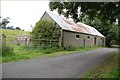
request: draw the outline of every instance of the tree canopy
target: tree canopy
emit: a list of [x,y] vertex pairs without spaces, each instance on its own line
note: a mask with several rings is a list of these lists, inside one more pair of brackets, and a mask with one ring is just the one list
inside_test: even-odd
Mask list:
[[21,28],[19,27],[14,28],[17,30],[21,30]]
[[32,39],[44,39],[48,40],[53,39],[59,39],[60,35],[60,28],[52,22],[51,22],[44,20],[39,20],[41,21],[37,22],[31,33],[32,35]]
[[108,21],[112,22],[111,23],[116,21],[117,18],[118,20],[119,25],[120,23],[120,2],[51,2],[50,1],[49,6],[52,11],[55,10],[57,10],[59,14],[62,14],[66,17],[70,17],[74,19],[74,21],[78,22],[79,21],[84,17],[87,15],[88,15],[88,17],[92,20],[94,20],[95,17],[97,17],[101,20],[105,22]]
[[[58,40],[60,37],[60,32],[61,34],[60,29],[61,28],[57,26],[56,23],[47,21],[45,20],[41,20],[37,22],[31,33],[32,37],[31,35],[32,41],[34,46],[37,46],[41,41],[39,40],[43,40],[47,43],[45,44],[48,45],[50,44],[49,42],[52,40]],[[53,44],[55,43],[51,43],[52,44]]]
[[0,27],[6,27],[7,24],[10,23],[10,18],[9,17],[3,18],[0,16],[1,21],[0,22]]

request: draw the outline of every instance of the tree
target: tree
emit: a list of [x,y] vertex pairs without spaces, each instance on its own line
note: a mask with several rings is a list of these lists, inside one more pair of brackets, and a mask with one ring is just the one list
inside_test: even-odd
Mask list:
[[17,30],[22,30],[18,27],[14,28]]
[[[37,39],[38,40],[38,39],[42,40],[40,39],[48,40],[48,41],[52,39],[59,39],[60,37],[60,28],[56,25],[55,24],[55,23],[44,20],[39,20],[41,21],[37,22],[31,33],[33,42],[33,44],[35,44],[36,46],[37,42],[37,41],[33,41]],[[39,40],[38,42],[40,42]]]
[[108,21],[110,20],[110,22],[115,22],[117,18],[120,25],[120,2],[51,2],[50,1],[49,6],[52,11],[55,10],[57,10],[59,14],[62,14],[66,16],[64,17],[70,17],[74,19],[74,21],[78,22],[79,21],[84,17],[87,15],[88,15],[88,17],[92,20],[94,20],[95,17],[97,17],[103,21],[107,22]]
[[1,28],[6,28],[6,26],[9,22],[10,24],[10,18],[8,17],[4,18],[0,17],[1,20],[0,25]]
[[[99,30],[102,34],[106,36],[106,40],[107,46],[110,46],[110,43],[113,38],[113,34],[114,36],[115,34],[114,38],[116,35],[117,33],[117,37],[113,39],[116,39],[119,43],[120,39],[120,26],[119,28],[120,24],[120,2],[113,2],[115,3],[111,2],[51,2],[50,1],[49,6],[51,10],[51,11],[56,10],[57,10],[59,14],[63,14],[65,17],[70,18],[70,17],[74,19],[75,22],[77,22],[81,21],[88,24],[89,25],[93,26]],[[118,24],[116,25],[115,26],[116,20],[118,20]],[[117,28],[117,32],[116,30],[115,32],[116,29],[113,28]],[[110,27],[112,26],[114,25],[114,27]],[[112,31],[113,30],[115,31]]]
[[14,26],[10,26],[6,27],[6,29],[15,30],[13,27]]
[[24,31],[24,29],[21,30]]

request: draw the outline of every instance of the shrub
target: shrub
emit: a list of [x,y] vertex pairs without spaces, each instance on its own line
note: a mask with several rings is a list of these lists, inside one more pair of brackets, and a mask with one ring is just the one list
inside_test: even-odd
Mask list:
[[2,48],[2,56],[11,55],[13,55],[14,51],[13,53],[13,48],[9,46],[4,47],[6,48]]
[[50,44],[50,40],[54,40],[57,39],[57,41],[60,37],[60,27],[59,27],[55,24],[52,22],[51,22],[44,20],[40,20],[40,21],[36,23],[35,27],[32,31],[31,33],[32,37],[31,36],[34,47],[35,46],[39,45],[38,46],[40,45],[38,44],[43,44],[39,42],[43,42],[44,45],[44,41],[46,45],[46,43],[49,44]]

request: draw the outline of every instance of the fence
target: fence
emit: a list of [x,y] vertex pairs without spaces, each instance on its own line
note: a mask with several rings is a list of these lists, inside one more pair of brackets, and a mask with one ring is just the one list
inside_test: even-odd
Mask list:
[[[59,43],[59,40],[57,39],[53,39],[49,40],[45,39],[36,39],[24,38],[10,37],[3,37],[5,38],[0,38],[0,40],[2,40],[4,44],[5,47],[1,46],[4,47],[2,49],[4,50],[2,50],[4,54],[7,53],[17,53],[15,54],[24,53],[22,54],[26,53],[24,54],[29,53],[38,53],[42,52],[43,53],[47,53],[52,52],[58,50],[59,46],[58,47]],[[10,52],[7,52],[8,51]]]
[[1,36],[0,34],[0,47],[1,45],[3,49],[6,45],[6,37],[3,33]]
[[27,38],[23,38],[19,39],[21,38],[10,37],[6,37],[6,44],[9,45],[19,45],[32,46],[44,46],[55,45],[59,45],[59,40],[57,39],[53,39],[49,40],[45,39],[33,39]]

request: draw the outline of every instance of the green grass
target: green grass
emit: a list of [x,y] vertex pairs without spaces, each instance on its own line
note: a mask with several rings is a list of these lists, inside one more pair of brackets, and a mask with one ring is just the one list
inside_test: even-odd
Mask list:
[[96,68],[89,71],[84,74],[83,78],[119,78],[118,65],[119,60],[118,57],[119,52],[114,52],[112,57],[111,57],[104,62],[97,66]]
[[12,30],[4,29],[0,29],[2,32],[2,33],[6,35],[6,37],[16,37],[17,35],[24,34],[28,34],[30,33],[26,31],[16,30]]
[[20,45],[16,45],[12,50],[14,51],[12,52],[11,50],[11,53],[5,53],[2,58],[2,62],[4,63],[5,62],[9,62],[23,60],[34,58],[39,57],[45,57],[49,58],[59,56],[68,54],[72,54],[74,52],[82,52],[92,50],[99,48],[101,47],[92,47],[78,48],[71,51],[65,50],[64,49],[60,47],[61,48],[55,47],[49,48],[51,47],[45,48],[32,48],[25,46]]

